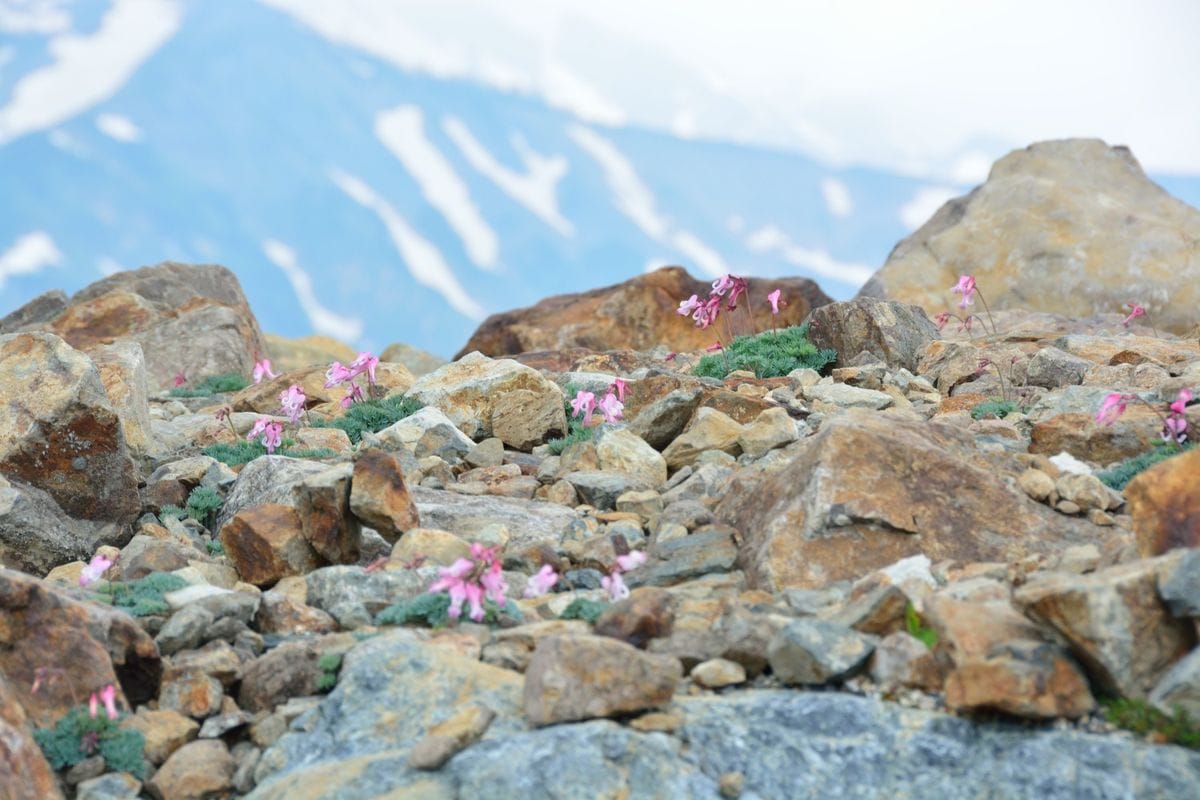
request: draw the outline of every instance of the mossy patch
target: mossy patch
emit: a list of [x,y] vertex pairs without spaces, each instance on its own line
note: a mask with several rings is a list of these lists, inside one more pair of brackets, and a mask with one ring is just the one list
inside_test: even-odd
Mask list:
[[753,336],[740,336],[725,344],[724,352],[702,357],[694,370],[694,375],[722,379],[732,371],[749,370],[758,378],[782,377],[797,369],[810,368],[820,372],[836,361],[837,354],[834,350],[817,348],[808,338],[808,323],[775,331],[769,331]]

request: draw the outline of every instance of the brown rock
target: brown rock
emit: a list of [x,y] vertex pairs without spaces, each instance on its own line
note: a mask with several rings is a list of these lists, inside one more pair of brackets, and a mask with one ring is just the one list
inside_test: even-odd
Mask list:
[[695,666],[690,672],[690,676],[695,683],[701,687],[713,689],[744,683],[747,677],[745,668],[737,662],[719,658],[705,661]]
[[319,557],[304,536],[300,518],[295,509],[277,502],[241,510],[221,529],[220,540],[228,557],[243,581],[262,587],[270,586],[287,575],[303,575],[320,566]]
[[480,739],[497,714],[492,709],[476,704],[471,704],[459,709],[448,719],[432,727],[423,739],[419,740],[410,751],[407,764],[414,769],[437,770],[454,755]]
[[917,688],[927,691],[940,691],[943,686],[945,672],[932,651],[923,643],[906,632],[901,631],[886,636],[877,645],[870,658],[869,671],[871,678],[887,690],[903,687]]
[[655,587],[642,587],[633,591],[629,597],[614,604],[604,611],[595,623],[594,630],[595,635],[618,639],[636,647],[643,648],[652,639],[669,636],[673,626],[675,601],[669,592]]
[[705,450],[719,450],[734,455],[741,451],[738,441],[744,430],[743,426],[722,412],[706,407],[697,408],[690,425],[662,452],[668,467],[673,470],[694,463]]
[[153,710],[143,707],[137,713],[122,720],[120,728],[136,730],[141,733],[145,741],[144,755],[154,765],[162,764],[170,755],[184,745],[196,738],[200,726],[196,721],[174,710],[166,709]]
[[1125,413],[1110,426],[1096,423],[1094,412],[1060,414],[1035,424],[1032,430],[1029,453],[1052,455],[1065,451],[1078,458],[1100,464],[1108,464],[1138,455],[1150,449],[1155,441],[1159,441],[1163,422],[1152,410],[1143,406],[1131,404]]
[[1056,573],[1033,579],[1015,592],[1014,600],[1028,615],[1051,626],[1065,638],[1099,690],[1133,698],[1144,698],[1171,665],[1188,652],[1195,642],[1195,631],[1186,620],[1175,619],[1158,596],[1157,587],[1160,573],[1174,563],[1175,556],[1167,556],[1124,564],[1081,576]]
[[361,530],[357,520],[351,512],[351,479],[354,467],[349,463],[335,465],[320,473],[306,477],[292,488],[303,536],[316,553],[332,564],[356,563],[359,557]]
[[1103,538],[1102,529],[1083,520],[1066,519],[1030,499],[1014,484],[1022,465],[1007,455],[977,451],[972,434],[943,425],[852,409],[826,421],[817,434],[793,446],[795,455],[764,470],[746,470],[736,476],[716,512],[718,519],[737,528],[743,536],[739,559],[753,587],[775,589],[797,586],[815,589],[835,580],[852,579],[921,552],[934,561],[951,559],[963,562],[1016,560],[1031,553],[1050,552],[1066,545]]
[[194,719],[203,719],[219,712],[224,695],[221,683],[213,677],[198,671],[187,671],[164,678],[159,700],[160,707],[176,711]]
[[[306,409],[328,409],[332,403],[340,416],[342,411],[339,404],[349,391],[343,386],[325,388],[326,374],[329,363],[284,372],[276,377],[247,387],[233,395],[229,402],[235,411],[243,411],[274,415],[280,413],[280,394],[294,384],[300,385],[306,397]],[[404,393],[411,387],[415,379],[402,364],[381,364],[376,367],[376,386],[373,392],[382,392],[384,396]],[[358,380],[365,390],[365,377]]]
[[30,725],[25,712],[15,693],[0,670],[0,795],[6,800],[61,800],[62,796],[54,773],[30,732]]
[[254,628],[261,633],[291,635],[307,633],[329,633],[337,630],[337,624],[331,615],[319,609],[313,608],[285,594],[273,590],[262,593],[260,606],[254,620]]
[[1042,641],[1017,640],[998,645],[990,651],[986,659],[967,663],[954,670],[947,676],[944,689],[947,707],[957,711],[997,711],[1025,718],[1041,719],[1076,718],[1091,712],[1096,705],[1086,679],[1076,664],[1057,646]]
[[136,454],[142,455],[150,453],[153,443],[148,401],[148,385],[145,358],[140,345],[130,341],[120,341],[111,345],[94,347],[89,354],[98,370],[107,395],[114,410],[120,418],[127,446]]
[[212,265],[190,265],[168,262],[159,265],[115,274],[94,283],[72,296],[69,306],[49,324],[49,329],[77,348],[86,350],[119,338],[135,340],[143,348],[151,388],[167,387],[180,369],[191,379],[229,373],[250,374],[256,356],[267,354],[265,341],[235,275],[224,267]]
[[316,694],[322,670],[316,665],[321,656],[327,654],[342,655],[357,642],[350,634],[331,634],[314,638],[285,642],[244,666],[242,680],[237,699],[239,707],[251,711],[270,710],[292,697],[301,697]]
[[384,450],[370,448],[360,452],[354,464],[350,496],[350,508],[354,515],[364,523],[374,529],[387,541],[393,543],[406,531],[421,526],[416,504],[412,498],[405,483],[402,468],[397,458]]
[[221,739],[206,739],[191,742],[174,752],[147,783],[146,788],[159,800],[209,800],[229,794],[236,763]]
[[482,659],[485,663],[522,673],[526,671],[530,660],[540,641],[547,638],[572,635],[588,635],[591,631],[591,626],[582,620],[560,620],[556,619],[525,624],[513,628],[497,630],[482,651]]
[[814,310],[809,319],[810,324],[809,339],[819,348],[833,348],[838,354],[838,364],[843,366],[864,351],[878,358],[891,368],[902,367],[914,372],[927,344],[939,338],[938,329],[920,307],[865,296],[850,301],[829,303]]
[[1165,304],[1148,309],[1159,329],[1183,332],[1195,324],[1194,310],[1200,303],[1200,280],[1189,243],[1200,237],[1200,212],[1170,196],[1147,178],[1127,147],[1111,147],[1099,140],[1073,139],[1038,143],[1009,154],[992,166],[988,181],[965,196],[946,203],[925,225],[895,247],[885,264],[860,291],[860,296],[884,297],[920,305],[933,314],[945,309],[958,297],[949,292],[961,272],[971,269],[991,309],[1017,307],[1058,312],[1078,317],[1118,310],[1133,297],[1167,297]]
[[[155,643],[130,616],[109,607],[80,602],[34,578],[15,571],[0,569],[0,674],[8,680],[10,689],[36,726],[49,727],[87,695],[109,683],[117,684],[119,705],[126,707],[157,697],[163,666]],[[31,691],[36,681],[39,685],[36,697]]]
[[678,660],[672,657],[648,654],[615,639],[596,636],[565,636],[545,639],[539,643],[527,669],[524,686],[524,709],[529,722],[534,726],[604,717],[658,707],[670,700],[683,673]]
[[447,531],[428,528],[413,528],[405,533],[392,548],[391,559],[403,563],[414,563],[418,560],[447,567],[460,558],[468,558],[470,554],[470,544],[465,540]]
[[[711,332],[701,331],[675,313],[679,303],[694,294],[707,297],[711,284],[692,278],[682,267],[666,267],[622,283],[582,293],[548,297],[532,307],[489,316],[455,357],[477,350],[493,357],[530,351],[582,347],[598,350],[621,348],[645,351],[661,344],[680,352],[700,350],[712,343]],[[769,306],[761,301],[753,304],[755,330],[799,324],[812,309],[830,301],[812,280],[800,278],[763,280],[750,277],[749,294],[758,299],[778,287],[787,303],[777,318],[772,319]]]
[[1196,481],[1200,473],[1200,449],[1195,448],[1167,460],[1139,474],[1125,487],[1125,495],[1133,522],[1139,553],[1144,557],[1156,556],[1174,549],[1200,547],[1200,482]]
[[0,336],[0,404],[7,412],[0,416],[0,473],[47,491],[69,516],[81,519],[111,522],[124,526],[132,522],[140,510],[137,492],[137,479],[124,436],[123,427],[108,398],[98,371],[90,360],[57,337],[42,332]]
[[356,351],[347,345],[330,337],[319,335],[290,338],[268,333],[264,336],[273,366],[277,371],[284,372],[318,366],[324,370],[335,360],[345,364],[352,362],[356,357]]

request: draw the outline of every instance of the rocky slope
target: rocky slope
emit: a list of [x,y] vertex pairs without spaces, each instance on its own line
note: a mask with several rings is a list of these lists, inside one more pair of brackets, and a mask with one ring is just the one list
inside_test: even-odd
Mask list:
[[[403,349],[375,367],[371,397],[420,401],[414,414],[359,431],[320,424],[348,417],[318,358],[338,357],[337,343],[269,341],[285,373],[219,396],[180,397],[163,390],[167,366],[200,379],[223,358],[247,375],[261,334],[229,271],[171,265],[114,277],[47,312],[29,308],[7,318],[0,348],[0,771],[4,798],[899,797],[1189,798],[1200,780],[1200,751],[1164,741],[1186,729],[1137,735],[1115,725],[1116,709],[1200,712],[1200,451],[1184,450],[1114,490],[1098,474],[1152,448],[1164,424],[1155,410],[1200,387],[1200,341],[1123,325],[1119,314],[1080,319],[1047,311],[995,310],[995,333],[935,326],[920,308],[869,297],[817,307],[813,337],[838,352],[826,375],[803,368],[773,379],[735,372],[721,381],[692,374],[699,352],[556,347],[511,358],[469,354],[449,364],[409,370]],[[33,739],[110,685],[116,721],[52,766]],[[619,377],[624,383],[624,419],[599,425],[590,440],[550,447],[569,427],[564,404],[578,387],[599,396]],[[507,605],[450,622],[429,588],[482,580],[507,583]],[[201,450],[240,439],[267,418],[284,424],[283,451],[230,466]],[[108,306],[150,309],[103,336],[66,323]],[[225,323],[190,329],[186,342],[161,333],[184,313],[154,304],[173,296]],[[1096,410],[1112,391],[1139,397],[1111,424],[1096,423]],[[295,383],[307,398],[295,424],[282,415],[278,395]],[[135,754],[108,748],[118,730],[143,737]],[[1016,407],[1001,418],[980,413],[979,404],[1007,396]],[[549,592],[524,594],[549,567],[561,577]],[[586,297],[560,311],[581,321],[595,310]],[[1179,413],[1196,431],[1200,404],[1184,402]],[[667,306],[660,325],[690,326]]]

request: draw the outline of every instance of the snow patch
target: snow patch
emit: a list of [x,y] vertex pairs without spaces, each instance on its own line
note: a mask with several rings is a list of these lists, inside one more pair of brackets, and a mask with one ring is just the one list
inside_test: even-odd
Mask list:
[[843,182],[829,176],[822,181],[821,188],[826,205],[831,214],[836,217],[847,217],[853,212],[854,204],[848,188]]
[[22,77],[15,85],[8,103],[0,108],[0,145],[31,132],[52,127],[113,96],[141,65],[179,29],[183,8],[174,0],[116,0],[105,14],[97,31],[87,36],[64,34],[52,38],[47,46],[53,62]]
[[363,181],[357,177],[338,169],[334,169],[330,171],[330,179],[354,201],[376,213],[387,229],[410,274],[418,283],[435,291],[454,309],[471,320],[480,321],[486,314],[482,306],[466,293],[440,252],[434,245],[419,235],[396,210]]
[[956,189],[945,186],[927,186],[918,190],[912,198],[899,209],[899,216],[902,222],[911,230],[915,230],[925,224],[945,202],[958,196],[963,193]]
[[45,231],[36,230],[19,237],[6,251],[0,253],[0,288],[5,284],[7,277],[34,274],[46,267],[59,265],[63,260],[63,256],[50,236]]
[[120,142],[131,143],[140,141],[143,135],[141,129],[134,123],[126,117],[117,114],[103,113],[98,116],[95,121],[96,127],[103,133]]
[[518,133],[509,140],[524,164],[525,172],[519,173],[504,166],[478,141],[464,123],[456,117],[450,116],[443,119],[443,130],[456,145],[470,164],[512,198],[563,236],[573,236],[575,227],[564,218],[558,206],[557,195],[558,184],[568,171],[568,162],[564,156],[544,156],[534,151]]
[[866,282],[873,274],[875,270],[865,265],[835,260],[827,251],[816,248],[808,248],[797,245],[777,226],[767,225],[749,234],[745,241],[747,248],[756,253],[774,253],[788,262],[818,276],[857,286]]
[[376,117],[375,132],[380,140],[404,166],[420,186],[423,196],[442,216],[463,242],[467,254],[475,264],[488,271],[496,267],[499,248],[498,238],[470,196],[469,190],[452,166],[425,134],[422,111],[414,106],[406,105],[381,113]]
[[267,258],[284,272],[307,318],[316,333],[327,335],[344,342],[352,342],[361,337],[364,325],[360,319],[340,315],[324,307],[317,298],[310,276],[299,265],[295,250],[278,240],[268,239],[263,241],[262,248]]
[[618,209],[649,237],[656,242],[676,249],[688,256],[699,268],[715,278],[730,271],[721,256],[693,233],[673,226],[669,219],[658,212],[654,195],[641,179],[630,161],[607,139],[580,125],[570,125],[567,132],[578,146],[590,155],[601,168]]

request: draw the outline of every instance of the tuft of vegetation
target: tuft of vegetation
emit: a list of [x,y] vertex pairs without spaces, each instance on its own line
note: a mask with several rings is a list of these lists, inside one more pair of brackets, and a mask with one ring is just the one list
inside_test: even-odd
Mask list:
[[[387,625],[423,624],[432,628],[446,627],[451,622],[448,612],[450,605],[450,596],[444,592],[421,594],[415,597],[402,600],[380,611],[376,616],[376,625]],[[518,608],[510,601],[502,608],[489,599],[484,599],[483,606],[485,611],[484,624],[498,625],[501,614],[520,620],[522,616]]]
[[574,599],[558,617],[564,620],[583,620],[593,625],[604,611],[608,608],[609,604],[602,601],[590,600],[582,597]]
[[395,396],[387,398],[369,400],[351,405],[343,416],[331,421],[314,421],[314,426],[340,428],[346,432],[352,443],[359,444],[364,433],[380,431],[420,410],[424,405],[415,399],[402,396]]
[[178,520],[187,515],[187,513],[184,509],[172,504],[168,504],[161,507],[158,514],[159,518],[163,520],[170,518]]
[[196,486],[189,494],[186,505],[186,515],[207,527],[209,521],[221,507],[224,501],[220,493],[210,487],[202,486]]
[[192,386],[182,386],[173,388],[169,392],[169,396],[180,398],[192,398],[209,397],[214,395],[237,392],[247,387],[250,382],[243,376],[236,373],[229,373],[207,377]]
[[342,654],[332,653],[324,653],[317,659],[317,667],[321,672],[317,680],[317,689],[322,692],[331,690],[336,685],[343,658]]
[[134,581],[128,582],[112,582],[100,589],[100,593],[108,595],[113,606],[126,609],[131,615],[139,617],[161,614],[170,609],[164,598],[164,594],[184,588],[188,585],[184,579],[170,573],[156,572]]
[[130,773],[140,779],[144,776],[144,737],[139,731],[119,728],[119,720],[110,720],[103,712],[92,719],[82,706],[70,710],[58,721],[53,729],[36,729],[32,734],[52,768],[58,770],[69,768],[96,754],[104,757],[108,771]]
[[225,556],[225,550],[223,545],[219,540],[213,539],[206,542],[206,548],[209,554],[213,556]]
[[819,349],[808,338],[808,323],[776,331],[767,331],[754,336],[738,336],[726,345],[724,351],[702,357],[694,370],[694,375],[723,379],[733,370],[751,370],[757,378],[783,377],[795,369],[809,368],[820,371],[836,361],[837,353],[831,349]]
[[1011,400],[997,400],[991,399],[975,405],[970,411],[971,417],[976,420],[990,418],[1002,419],[1010,414],[1020,410],[1017,403]]
[[1151,450],[1121,462],[1106,470],[1097,473],[1097,477],[1107,486],[1121,492],[1132,479],[1145,470],[1161,462],[1192,448],[1195,444],[1188,444],[1182,447],[1171,444],[1161,443]]
[[909,634],[923,643],[928,649],[932,650],[938,642],[938,637],[935,631],[924,624],[912,603],[908,603],[905,612],[906,629]]
[[[202,453],[230,466],[243,465],[267,453],[266,447],[258,441],[240,440],[234,443],[219,442],[203,448]],[[336,456],[336,452],[328,448],[306,449],[292,449],[295,444],[294,440],[284,439],[281,446],[274,454],[295,458],[313,458],[318,459]]]
[[1144,700],[1117,698],[1101,701],[1104,716],[1114,725],[1151,738],[1160,743],[1173,744],[1200,750],[1200,726],[1190,720],[1185,710],[1176,707],[1171,715],[1167,715]]
[[582,419],[574,416],[571,404],[581,387],[574,383],[570,383],[563,389],[565,398],[564,407],[569,429],[564,437],[548,439],[546,443],[551,454],[560,456],[569,446],[578,442],[593,440],[595,433],[595,428],[584,427]]

